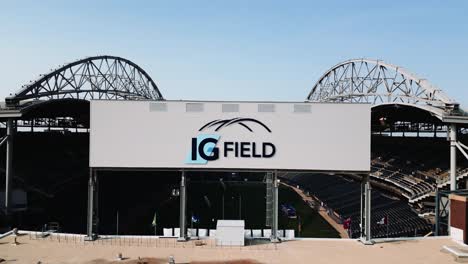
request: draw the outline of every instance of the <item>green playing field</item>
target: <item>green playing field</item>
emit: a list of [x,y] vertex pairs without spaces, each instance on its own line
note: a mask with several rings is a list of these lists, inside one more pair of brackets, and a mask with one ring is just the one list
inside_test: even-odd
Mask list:
[[[224,187],[219,183],[191,182],[188,187],[188,205],[187,214],[189,220],[193,215],[200,220],[192,225],[195,227],[206,228],[215,228],[217,219],[223,219],[223,210],[224,212],[224,219],[245,219],[247,229],[259,229],[266,228],[265,223],[265,185],[261,183],[250,182],[234,183],[224,183]],[[293,219],[289,218],[279,209],[279,229],[295,229],[296,236],[307,237],[338,238],[339,234],[316,212],[307,205],[295,191],[285,186],[281,186],[279,190],[279,204],[288,204],[296,208],[297,218]],[[187,225],[191,225],[190,219]],[[173,205],[177,208],[177,203]],[[301,231],[299,233],[299,224]]]

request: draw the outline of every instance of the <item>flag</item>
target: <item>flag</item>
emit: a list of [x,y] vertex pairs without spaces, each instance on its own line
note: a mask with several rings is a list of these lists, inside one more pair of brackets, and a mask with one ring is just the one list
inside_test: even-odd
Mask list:
[[382,225],[386,225],[388,224],[388,220],[387,216],[385,216],[381,218],[381,220],[377,222],[377,224]]
[[348,218],[344,220],[343,224],[343,228],[347,230],[350,229],[351,223],[351,218]]
[[154,216],[152,223],[152,226],[156,226],[157,222],[156,221],[156,213],[155,211]]
[[211,207],[211,203],[208,197],[205,195],[204,198],[205,202],[210,209]]
[[220,179],[220,182],[224,191],[226,190],[226,186],[222,179]]
[[300,236],[302,229],[301,219],[299,214],[297,219],[298,223],[298,232]]

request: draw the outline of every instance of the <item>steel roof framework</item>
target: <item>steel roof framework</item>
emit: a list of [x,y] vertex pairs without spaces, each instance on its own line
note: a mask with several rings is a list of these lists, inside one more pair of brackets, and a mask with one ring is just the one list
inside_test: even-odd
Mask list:
[[42,75],[36,80],[22,87],[18,92],[11,96],[6,98],[7,107],[17,107],[20,103],[31,99],[40,100],[63,99],[67,98],[91,100],[92,99],[102,99],[111,100],[115,99],[134,100],[148,99],[157,100],[164,99],[155,83],[147,73],[140,67],[134,63],[124,58],[106,55],[85,58],[59,67],[46,74]]
[[377,60],[365,59],[354,59],[345,61],[334,66],[323,74],[313,87],[306,99],[310,101],[329,102],[343,102],[370,103],[374,105],[387,104],[398,104],[411,105],[432,112],[439,116],[441,110],[449,114],[459,109],[459,104],[448,96],[440,89],[436,87],[426,80],[420,78],[403,68]]

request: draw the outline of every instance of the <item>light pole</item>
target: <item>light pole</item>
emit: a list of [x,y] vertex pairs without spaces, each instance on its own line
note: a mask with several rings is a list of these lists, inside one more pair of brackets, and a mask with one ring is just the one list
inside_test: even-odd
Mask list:
[[220,182],[222,186],[223,190],[222,199],[222,218],[224,221],[225,213],[225,193],[226,187],[224,181],[223,183],[223,178],[220,178]]
[[119,235],[119,212],[117,209],[116,218],[116,235]]
[[224,208],[225,204],[224,193],[223,191],[222,198],[222,219],[224,220],[225,215],[224,212],[225,206]]
[[243,219],[241,217],[242,213],[241,215],[242,209],[242,197],[239,193],[239,220]]
[[191,228],[189,236],[191,239],[193,230],[194,217],[193,210],[191,213]]

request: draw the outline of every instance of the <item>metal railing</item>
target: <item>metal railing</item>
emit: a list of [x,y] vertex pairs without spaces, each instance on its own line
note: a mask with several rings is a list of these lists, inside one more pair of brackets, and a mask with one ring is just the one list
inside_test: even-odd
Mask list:
[[249,250],[277,250],[279,244],[273,243],[266,239],[246,239],[244,246],[239,245],[239,241],[233,241],[232,243],[224,242],[223,245],[217,245],[215,239],[195,239],[182,242],[178,242],[176,238],[167,238],[151,236],[101,236],[97,239],[93,241],[86,241],[85,236],[86,235],[76,234],[52,233],[44,237],[42,232],[27,232],[30,240],[38,240],[46,242],[86,246],[105,246],[128,247],[144,247],[167,248],[219,248],[226,249]]

